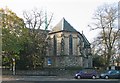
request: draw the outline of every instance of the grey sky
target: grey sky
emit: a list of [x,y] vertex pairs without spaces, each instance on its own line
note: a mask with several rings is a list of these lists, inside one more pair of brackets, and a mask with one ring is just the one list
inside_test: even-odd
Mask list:
[[48,14],[49,13],[53,13],[54,14],[54,18],[52,22],[52,26],[56,26],[54,25],[56,24],[64,17],[74,28],[80,32],[82,32],[83,31],[85,35],[88,39],[90,41],[92,41],[93,37],[95,36],[97,32],[91,32],[88,27],[88,25],[92,23],[92,19],[95,9],[99,6],[105,3],[112,3],[120,1],[118,0],[0,0],[0,7],[2,7],[2,8],[6,6],[14,12],[20,17],[22,17],[22,14],[24,10],[32,10],[34,8],[43,9],[47,9]]

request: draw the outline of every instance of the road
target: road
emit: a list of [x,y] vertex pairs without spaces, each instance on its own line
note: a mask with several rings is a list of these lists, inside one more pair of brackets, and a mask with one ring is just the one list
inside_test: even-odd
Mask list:
[[16,76],[14,77],[3,77],[2,82],[3,83],[120,83],[120,79],[75,79],[71,77],[65,77],[67,78],[62,77],[50,76],[22,76],[18,77],[20,76]]
[[108,81],[104,80],[73,80],[71,81],[67,80],[63,81],[65,80],[55,81],[31,81],[17,80],[14,80],[10,81],[4,81],[1,83],[120,83],[118,80],[106,80]]

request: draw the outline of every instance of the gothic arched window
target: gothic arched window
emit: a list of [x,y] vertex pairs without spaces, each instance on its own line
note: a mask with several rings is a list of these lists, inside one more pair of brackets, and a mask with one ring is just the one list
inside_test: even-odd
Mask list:
[[73,53],[73,39],[72,35],[69,35],[69,55],[72,55]]
[[62,37],[61,44],[61,54],[64,54],[64,39]]
[[57,43],[56,36],[54,34],[53,41],[53,54],[56,55],[57,55]]

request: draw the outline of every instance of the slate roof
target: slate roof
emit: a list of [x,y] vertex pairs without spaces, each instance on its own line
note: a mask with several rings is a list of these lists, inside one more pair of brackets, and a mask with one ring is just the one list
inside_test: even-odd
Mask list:
[[83,33],[82,35],[85,46],[84,44],[84,48],[89,48],[91,44],[89,42]]
[[62,31],[72,32],[76,32],[80,34],[82,36],[85,46],[85,48],[89,48],[90,47],[90,43],[89,42],[83,33],[82,34],[79,32],[68,23],[65,19],[64,17],[62,20],[61,18],[61,21],[53,28],[51,33]]
[[64,31],[75,32],[79,32],[73,28],[65,19],[64,17],[52,30],[52,32]]
[[78,36],[80,35],[77,36],[81,39],[81,37],[82,37],[84,44],[84,48],[90,48],[90,44],[91,45],[83,33],[81,34],[82,33],[78,33],[82,36]]

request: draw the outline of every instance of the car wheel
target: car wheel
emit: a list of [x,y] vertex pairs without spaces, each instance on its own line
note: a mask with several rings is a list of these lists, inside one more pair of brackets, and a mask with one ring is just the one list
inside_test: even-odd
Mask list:
[[105,79],[108,79],[110,77],[106,76],[105,75]]
[[80,79],[82,77],[78,75],[77,78]]
[[92,78],[95,79],[97,77],[93,75]]

